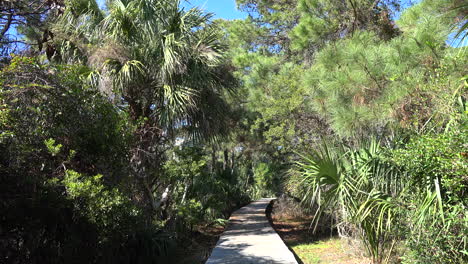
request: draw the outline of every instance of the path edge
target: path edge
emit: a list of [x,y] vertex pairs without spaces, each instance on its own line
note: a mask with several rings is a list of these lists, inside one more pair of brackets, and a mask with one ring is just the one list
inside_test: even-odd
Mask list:
[[276,229],[272,219],[271,215],[273,208],[273,204],[279,199],[275,198],[277,199],[272,199],[267,206],[265,210],[265,212],[266,218],[267,218],[270,225],[273,229],[278,235],[280,237],[284,244],[288,249],[294,256],[298,264],[304,264],[304,263],[290,246],[289,247],[281,236]]

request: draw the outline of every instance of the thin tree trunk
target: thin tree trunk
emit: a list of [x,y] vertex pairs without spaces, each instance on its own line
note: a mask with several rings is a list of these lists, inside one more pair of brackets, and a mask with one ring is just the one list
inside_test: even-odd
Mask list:
[[0,33],[0,40],[2,40],[2,42],[5,35],[8,31],[12,23],[13,17],[13,16],[10,12],[7,16],[7,21],[3,27],[3,28]]
[[185,202],[188,189],[188,186],[190,185],[186,184],[184,188],[184,190],[183,195],[181,200],[181,204],[184,204]]
[[234,173],[235,161],[235,151],[233,148],[231,151],[231,164],[230,162],[231,173]]
[[148,181],[147,177],[142,177],[141,179],[145,190],[145,193],[150,204],[152,211],[156,211],[158,208],[158,206],[155,200],[153,193],[149,184]]
[[214,145],[212,146],[211,159],[211,172],[214,173],[216,169],[216,149]]
[[223,166],[223,170],[226,170],[228,168],[229,158],[229,154],[227,149],[226,148],[223,152],[224,158]]

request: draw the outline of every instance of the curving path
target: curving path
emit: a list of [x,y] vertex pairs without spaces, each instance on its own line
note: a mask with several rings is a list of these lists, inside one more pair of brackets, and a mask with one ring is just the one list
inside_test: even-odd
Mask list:
[[248,205],[234,212],[230,218],[230,224],[220,238],[206,264],[298,264],[292,252],[289,250],[280,237],[271,226],[266,216],[265,210],[272,198],[263,198]]

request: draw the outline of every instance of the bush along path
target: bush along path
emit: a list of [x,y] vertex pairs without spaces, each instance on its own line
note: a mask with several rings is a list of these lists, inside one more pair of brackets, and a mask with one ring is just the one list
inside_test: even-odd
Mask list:
[[289,250],[280,237],[271,226],[266,216],[266,209],[272,199],[270,198],[263,198],[240,209],[233,213],[229,220],[230,222],[225,232],[223,233],[206,264],[216,264],[220,263],[227,264],[235,264],[264,263],[273,264],[277,263],[286,264],[298,264],[292,252]]

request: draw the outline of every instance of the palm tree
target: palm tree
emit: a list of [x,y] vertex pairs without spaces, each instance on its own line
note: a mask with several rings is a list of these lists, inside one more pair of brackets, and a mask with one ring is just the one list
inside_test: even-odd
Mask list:
[[468,3],[464,2],[453,8],[449,11],[455,14],[459,23],[456,24],[455,27],[459,25],[458,31],[454,37],[454,39],[458,39],[460,40],[460,44],[462,44],[464,40],[468,35]]
[[[320,220],[321,215],[328,211],[333,213],[337,221],[337,228],[340,236],[357,236],[361,238],[368,252],[372,257],[373,263],[384,263],[392,251],[394,240],[391,234],[392,225],[396,218],[397,210],[395,199],[401,191],[401,178],[396,167],[381,160],[380,156],[382,149],[376,139],[362,142],[360,148],[356,149],[338,144],[338,147],[333,147],[325,141],[323,145],[308,155],[301,155],[301,159],[296,163],[296,167],[291,171],[293,184],[298,188],[298,194],[303,197],[303,201],[317,208],[313,221],[316,228]],[[392,242],[390,247],[387,242]]]
[[108,2],[108,10],[103,11],[96,9],[95,0],[82,0],[75,6],[70,6],[57,24],[57,31],[62,32],[62,60],[66,54],[73,54],[73,59],[86,63],[96,70],[90,77],[98,87],[120,105],[128,109],[131,119],[136,126],[134,144],[131,153],[131,161],[134,177],[140,181],[152,210],[157,210],[159,203],[154,196],[156,184],[158,180],[158,170],[161,166],[165,142],[177,133],[184,132],[186,137],[203,138],[212,138],[227,130],[223,121],[228,107],[221,95],[233,85],[233,79],[223,56],[226,47],[220,42],[220,32],[210,20],[212,14],[205,14],[197,8],[187,10],[181,9],[179,0],[113,0]]

